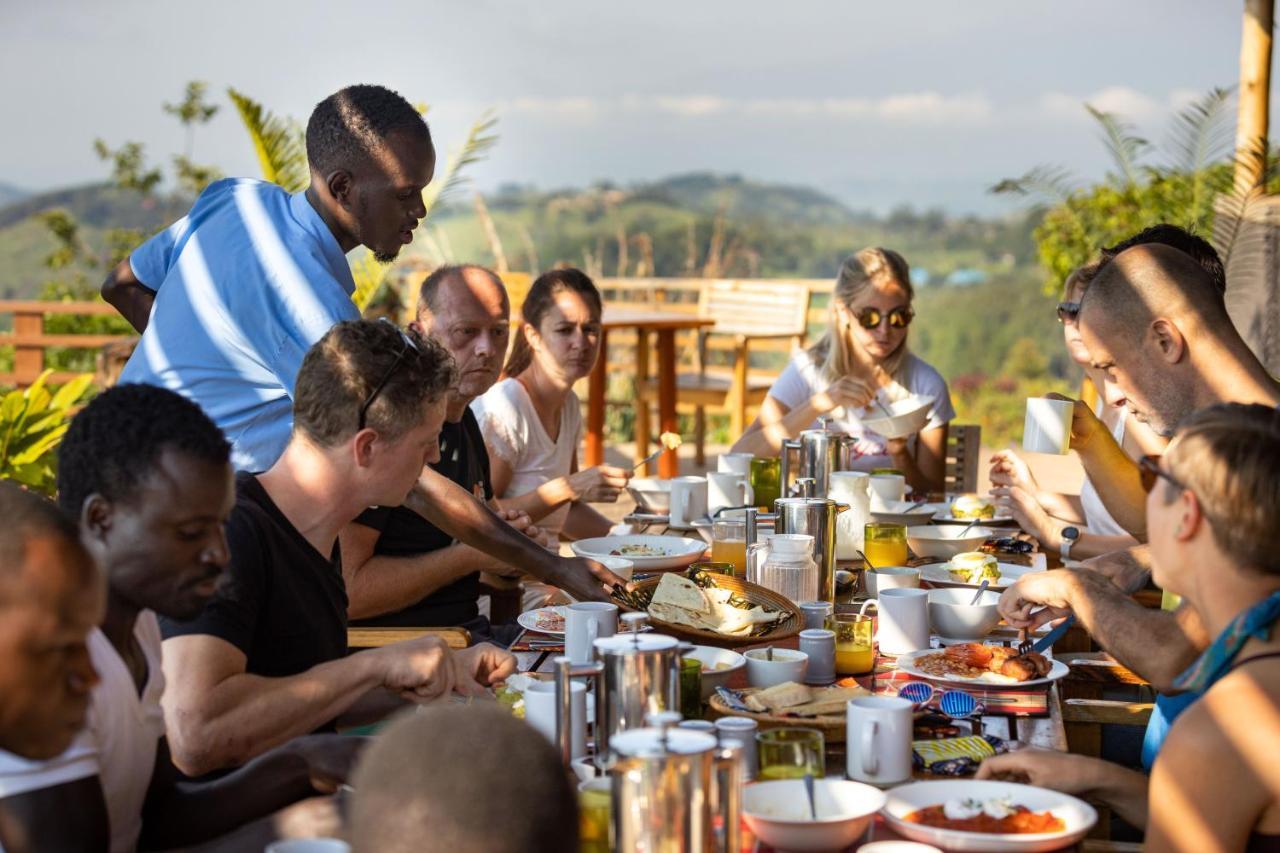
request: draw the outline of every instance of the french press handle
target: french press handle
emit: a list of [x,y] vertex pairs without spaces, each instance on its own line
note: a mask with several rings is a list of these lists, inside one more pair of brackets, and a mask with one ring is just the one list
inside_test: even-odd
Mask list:
[[562,655],[555,658],[555,722],[556,739],[564,765],[569,766],[573,758],[572,749],[572,697],[571,682],[574,677],[589,677],[594,681],[596,688],[597,719],[595,728],[598,740],[603,729],[603,682],[604,664],[598,661],[588,664],[574,664],[570,658]]

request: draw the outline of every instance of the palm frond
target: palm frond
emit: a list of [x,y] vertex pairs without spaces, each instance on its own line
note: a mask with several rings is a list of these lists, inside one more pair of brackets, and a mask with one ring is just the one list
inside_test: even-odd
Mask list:
[[259,103],[231,87],[226,91],[237,110],[254,146],[265,180],[276,183],[290,192],[299,192],[309,185],[309,169],[306,158],[303,131],[294,121],[274,115]]
[[486,111],[470,128],[462,144],[451,152],[442,173],[438,174],[423,192],[423,200],[428,216],[434,206],[463,188],[469,179],[465,172],[466,167],[483,160],[499,138],[493,131],[499,119],[490,111]]
[[1073,177],[1069,171],[1060,166],[1040,165],[1032,169],[1020,177],[1003,179],[989,188],[988,192],[995,194],[1013,194],[1034,197],[1052,204],[1059,204],[1069,200],[1073,191]]
[[1239,185],[1222,192],[1216,198],[1214,205],[1214,224],[1211,241],[1227,268],[1234,266],[1238,269],[1254,266],[1259,257],[1265,254],[1268,229],[1249,227],[1257,217],[1256,209],[1265,195],[1265,189],[1277,176],[1276,157],[1265,157],[1265,146],[1251,146],[1238,151],[1233,159],[1236,169],[1262,173],[1259,185]]
[[1233,130],[1227,110],[1232,93],[1232,89],[1216,87],[1174,115],[1169,129],[1167,149],[1173,154],[1170,165],[1173,170],[1188,173],[1196,173],[1230,156]]
[[1129,186],[1139,183],[1139,157],[1151,147],[1148,141],[1134,134],[1131,126],[1113,114],[1102,111],[1086,103],[1085,108],[1102,127],[1104,142],[1118,170],[1118,176]]

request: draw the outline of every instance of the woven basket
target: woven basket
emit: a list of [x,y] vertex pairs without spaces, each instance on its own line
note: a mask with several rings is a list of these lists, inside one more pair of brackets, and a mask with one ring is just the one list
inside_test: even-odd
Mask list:
[[[699,644],[728,648],[734,648],[784,640],[796,636],[804,626],[803,614],[796,604],[780,594],[742,579],[725,575],[712,575],[714,586],[727,589],[748,600],[753,606],[758,605],[772,611],[784,611],[786,615],[763,631],[747,636],[727,636],[714,632],[666,622],[650,616],[648,621],[660,632]],[[636,582],[634,596],[649,600],[661,579],[655,577]],[[619,604],[625,610],[637,609],[624,604]]]

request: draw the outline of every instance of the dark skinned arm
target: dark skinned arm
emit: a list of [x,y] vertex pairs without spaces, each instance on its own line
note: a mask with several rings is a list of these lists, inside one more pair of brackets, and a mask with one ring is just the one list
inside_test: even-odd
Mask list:
[[140,334],[144,332],[148,324],[151,310],[155,297],[155,291],[137,279],[127,258],[109,272],[101,287],[101,294],[104,300],[113,306]]
[[163,850],[195,844],[219,837],[302,799],[333,790],[347,779],[360,749],[368,742],[365,738],[334,735],[312,735],[296,739],[257,758],[236,771],[211,782],[199,783],[184,780],[173,764],[165,739],[160,740],[153,777],[144,807],[143,830],[139,850]]
[[624,582],[598,562],[581,558],[563,558],[544,549],[496,515],[489,507],[452,481],[429,468],[424,468],[417,485],[405,503],[437,527],[456,539],[566,591],[579,600],[606,601],[612,584]]
[[61,853],[105,853],[109,850],[110,836],[108,815],[99,777],[95,775],[59,785],[0,799],[0,844],[7,853],[40,853],[57,850]]

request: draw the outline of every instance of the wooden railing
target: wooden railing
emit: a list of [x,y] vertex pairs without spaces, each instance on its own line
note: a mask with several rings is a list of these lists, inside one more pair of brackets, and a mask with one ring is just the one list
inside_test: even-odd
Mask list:
[[[45,370],[45,350],[49,347],[79,348],[100,350],[109,345],[131,341],[135,337],[126,335],[82,334],[46,334],[45,329],[45,318],[50,315],[97,316],[119,316],[113,307],[104,303],[40,301],[0,301],[0,315],[12,315],[12,332],[0,333],[0,346],[7,345],[14,347],[14,360],[12,373],[0,373],[0,384],[22,387],[30,385]],[[64,382],[78,374],[56,370],[49,379],[53,384]]]

